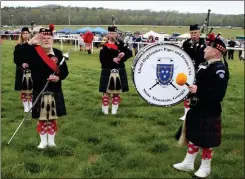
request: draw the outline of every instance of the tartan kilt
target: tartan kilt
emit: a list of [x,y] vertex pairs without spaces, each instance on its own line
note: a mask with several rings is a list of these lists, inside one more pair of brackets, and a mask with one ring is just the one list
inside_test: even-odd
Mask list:
[[[108,84],[111,71],[111,69],[102,68],[100,79],[99,92],[106,93]],[[127,76],[126,69],[124,68],[119,68],[118,71],[119,69],[119,74],[121,82],[122,88],[122,92],[125,92],[129,91]]]
[[23,90],[22,89],[22,82],[23,72],[21,68],[17,67],[16,66],[15,79],[15,83],[14,90],[19,91]]
[[191,142],[200,147],[206,148],[217,147],[221,144],[221,117],[220,115],[214,116],[207,115],[204,113],[197,112],[191,109],[190,109],[187,114],[186,119],[186,136],[187,140],[191,141]]
[[[68,114],[66,112],[66,110],[64,98],[62,91],[60,92],[54,92],[54,97],[56,105],[56,112],[58,117]],[[37,119],[40,117],[41,103],[40,105],[41,101],[41,96],[38,101],[34,107],[33,106],[32,113],[32,118]],[[39,93],[33,91],[33,102],[35,101]]]

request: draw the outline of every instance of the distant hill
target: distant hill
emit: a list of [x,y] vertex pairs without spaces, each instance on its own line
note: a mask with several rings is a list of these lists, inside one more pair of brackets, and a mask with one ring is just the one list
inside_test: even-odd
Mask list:
[[[55,4],[49,4],[44,6],[34,7],[5,7],[1,8],[1,23],[9,26],[14,25],[23,25],[30,24],[32,20],[37,24],[47,24],[52,23],[58,25],[69,24],[69,14],[70,16],[70,25],[99,25],[112,24],[111,16],[114,15],[117,25],[142,25],[165,26],[188,26],[191,24],[197,24],[202,25],[206,19],[207,13],[181,13],[177,11],[163,11],[157,12],[149,10],[132,10],[106,9],[101,7],[97,8],[79,7],[71,7],[69,12],[69,6],[62,6]],[[211,12],[210,17],[209,26],[225,26],[240,27],[244,27],[244,14],[236,15],[229,15],[215,14]]]
[[65,7],[60,5],[54,4],[47,4],[49,5],[38,6],[38,8],[52,8],[63,7]]

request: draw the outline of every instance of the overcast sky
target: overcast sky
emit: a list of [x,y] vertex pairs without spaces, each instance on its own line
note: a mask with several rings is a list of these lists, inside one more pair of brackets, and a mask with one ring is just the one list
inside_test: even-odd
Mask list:
[[70,5],[73,7],[99,7],[115,9],[128,9],[141,10],[148,9],[156,11],[176,10],[180,12],[203,13],[207,13],[210,8],[212,13],[219,14],[244,14],[244,1],[1,1],[1,7],[8,6],[16,7],[21,6],[35,7],[38,6],[50,4],[56,4],[66,6]]

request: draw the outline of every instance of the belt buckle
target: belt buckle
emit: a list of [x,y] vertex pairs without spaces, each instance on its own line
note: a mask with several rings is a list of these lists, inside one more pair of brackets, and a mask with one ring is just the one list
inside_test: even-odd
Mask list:
[[190,105],[192,106],[196,106],[196,105],[199,100],[196,96],[195,96],[191,98],[190,101]]

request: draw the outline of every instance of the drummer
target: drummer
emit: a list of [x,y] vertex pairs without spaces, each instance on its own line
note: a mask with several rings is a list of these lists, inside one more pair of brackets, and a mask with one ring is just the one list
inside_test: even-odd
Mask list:
[[207,46],[205,49],[205,56],[207,63],[200,65],[196,77],[197,80],[195,84],[188,86],[191,96],[191,109],[187,114],[187,118],[184,122],[185,126],[182,131],[180,139],[188,147],[185,159],[181,162],[173,165],[174,168],[181,171],[194,171],[194,162],[200,150],[202,150],[202,158],[200,167],[194,174],[196,177],[205,178],[211,173],[211,162],[213,155],[213,148],[220,146],[222,137],[221,132],[221,118],[222,108],[221,103],[225,96],[228,84],[229,77],[229,73],[227,61],[222,62],[221,59],[226,53],[226,47],[222,40],[213,34],[209,34],[207,41]]
[[134,44],[133,42],[134,55],[136,56],[138,52],[138,44],[137,43],[142,41],[142,39],[140,35],[140,32],[138,31],[136,31],[134,36],[132,40],[133,40]]

